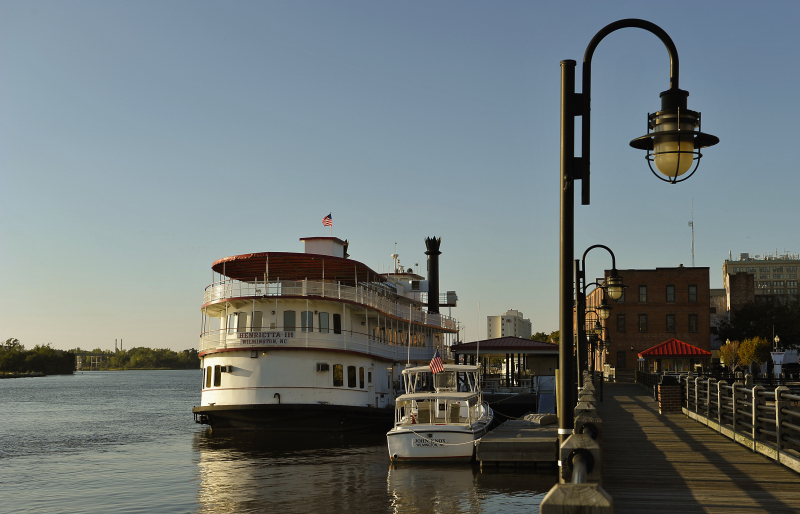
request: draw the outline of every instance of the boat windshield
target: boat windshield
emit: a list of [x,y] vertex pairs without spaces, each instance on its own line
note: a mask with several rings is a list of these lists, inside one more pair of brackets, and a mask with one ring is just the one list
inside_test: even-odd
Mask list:
[[429,372],[416,372],[404,374],[405,388],[406,393],[432,392],[436,391],[443,392],[476,392],[478,388],[477,385],[477,376],[475,372],[470,372],[450,370],[433,374]]

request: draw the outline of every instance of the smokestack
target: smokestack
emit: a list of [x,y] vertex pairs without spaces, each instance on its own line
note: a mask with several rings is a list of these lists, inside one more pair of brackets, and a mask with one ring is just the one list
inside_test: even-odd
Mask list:
[[439,262],[438,257],[441,253],[439,250],[441,242],[441,238],[426,238],[425,242],[427,249],[425,253],[428,257],[428,312],[433,313],[439,313]]

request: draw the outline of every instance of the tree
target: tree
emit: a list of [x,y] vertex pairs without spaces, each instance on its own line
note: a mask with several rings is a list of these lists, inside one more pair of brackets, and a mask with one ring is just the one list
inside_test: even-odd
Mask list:
[[740,360],[738,354],[740,345],[739,341],[731,341],[726,344],[721,346],[719,350],[719,354],[724,364],[733,372],[738,365]]
[[741,363],[745,366],[749,366],[754,363],[760,365],[764,363],[771,358],[770,350],[771,346],[767,340],[761,337],[747,338],[739,345],[738,355]]
[[558,344],[559,340],[559,331],[554,331],[549,334],[541,331],[534,334],[529,339],[542,342],[552,342]]
[[788,349],[800,345],[800,302],[795,301],[784,304],[776,302],[751,302],[732,312],[730,320],[723,320],[717,327],[718,340],[743,340],[749,338],[760,337],[772,342],[773,334],[780,336],[782,346]]

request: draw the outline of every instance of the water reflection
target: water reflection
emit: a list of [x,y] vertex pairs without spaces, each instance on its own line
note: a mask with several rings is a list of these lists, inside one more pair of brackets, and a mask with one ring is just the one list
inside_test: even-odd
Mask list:
[[276,511],[282,514],[315,512],[477,513],[488,512],[536,512],[541,499],[555,481],[555,471],[549,467],[538,471],[531,468],[486,468],[483,472],[478,465],[453,464],[447,465],[390,464],[384,435],[340,435],[240,433],[227,435],[202,431],[195,435],[193,443],[198,467],[198,512],[234,513]]

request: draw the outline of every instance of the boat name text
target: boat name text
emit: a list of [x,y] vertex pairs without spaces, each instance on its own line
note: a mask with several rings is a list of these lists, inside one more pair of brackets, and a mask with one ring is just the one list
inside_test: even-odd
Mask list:
[[412,447],[443,447],[446,443],[446,439],[439,439],[417,438],[412,439]]
[[285,344],[289,344],[290,340],[295,337],[295,331],[276,331],[274,332],[239,332],[237,335],[243,344],[264,345]]

